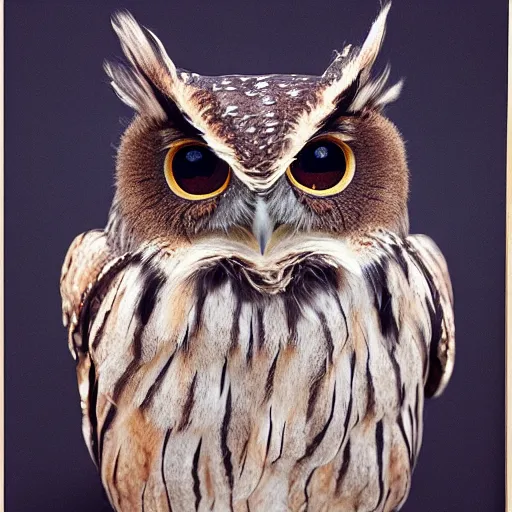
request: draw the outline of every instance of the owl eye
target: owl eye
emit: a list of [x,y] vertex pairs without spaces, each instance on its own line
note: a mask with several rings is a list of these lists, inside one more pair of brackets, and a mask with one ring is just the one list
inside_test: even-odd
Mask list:
[[334,136],[327,135],[318,137],[310,141],[297,155],[296,159],[286,171],[288,178],[295,187],[309,194],[317,196],[328,196],[338,194],[348,186],[354,176],[355,168],[355,156],[348,145]]
[[193,140],[180,140],[172,144],[165,159],[165,175],[168,185],[175,194],[183,198],[191,200],[201,200],[217,196],[226,189],[230,181],[231,171],[227,163],[220,159],[210,150],[206,144]]

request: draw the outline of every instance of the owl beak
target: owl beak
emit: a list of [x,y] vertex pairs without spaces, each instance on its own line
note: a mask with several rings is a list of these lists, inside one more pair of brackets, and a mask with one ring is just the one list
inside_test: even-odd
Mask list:
[[252,228],[255,237],[259,244],[261,254],[263,255],[274,230],[274,223],[271,218],[268,211],[268,206],[264,199],[258,197],[256,204]]

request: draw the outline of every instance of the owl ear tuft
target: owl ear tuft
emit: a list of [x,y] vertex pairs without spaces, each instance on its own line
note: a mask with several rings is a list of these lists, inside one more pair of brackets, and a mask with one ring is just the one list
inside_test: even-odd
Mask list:
[[403,87],[404,79],[400,80],[392,86],[388,86],[388,81],[390,73],[390,68],[388,64],[382,73],[374,79],[369,78],[359,86],[347,109],[348,112],[353,113],[361,112],[364,110],[382,110],[388,104],[397,100]]
[[389,66],[375,79],[370,78],[371,70],[380,50],[385,35],[387,18],[392,2],[387,2],[382,8],[371,28],[362,46],[358,47],[347,46],[342,52],[337,54],[333,61],[321,77],[328,83],[327,89],[331,95],[335,96],[334,103],[342,103],[344,111],[353,113],[368,109],[381,109],[387,104],[397,99],[401,91],[403,82],[401,81],[391,87],[387,87],[390,70]]
[[178,79],[175,65],[168,56],[162,44],[152,32],[140,26],[128,11],[119,11],[112,16],[112,25],[119,38],[123,51],[128,61],[128,65],[117,63],[105,63],[104,68],[111,81],[112,87],[122,101],[143,116],[147,116],[159,120],[164,120],[169,117],[169,110],[175,108],[172,91]]

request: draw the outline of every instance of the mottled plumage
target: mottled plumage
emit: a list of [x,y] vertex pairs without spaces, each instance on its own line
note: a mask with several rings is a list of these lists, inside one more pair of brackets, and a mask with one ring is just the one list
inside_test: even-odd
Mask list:
[[[107,228],[79,235],[68,251],[61,277],[64,323],[68,328],[70,349],[76,359],[85,438],[113,508],[125,511],[288,511],[395,511],[405,502],[421,443],[424,397],[440,395],[450,377],[455,359],[452,293],[446,264],[437,246],[426,236],[408,234],[407,200],[408,174],[404,148],[399,133],[380,110],[399,95],[400,85],[385,87],[389,71],[373,81],[369,72],[381,45],[388,6],[384,7],[361,48],[346,47],[321,77],[292,75],[204,77],[175,68],[158,40],[125,13],[113,20],[130,65],[106,67],[118,95],[137,112],[121,143],[118,156],[116,193]],[[333,134],[351,147],[356,163],[354,178],[341,193],[325,197],[295,189],[285,173],[305,143],[321,134]],[[171,192],[163,171],[166,150],[183,137],[204,142],[233,170],[227,189],[215,197],[194,201]]]

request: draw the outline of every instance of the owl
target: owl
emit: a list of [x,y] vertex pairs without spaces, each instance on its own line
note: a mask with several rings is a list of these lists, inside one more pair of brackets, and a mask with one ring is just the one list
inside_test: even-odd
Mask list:
[[124,11],[113,16],[113,26],[126,56],[126,63],[106,64],[106,71],[119,98],[134,110],[134,117],[121,139],[116,162],[116,189],[106,228],[87,232],[74,239],[63,265],[61,279],[63,318],[77,371],[85,440],[111,505],[116,511],[248,511],[257,512],[312,511],[397,511],[405,503],[421,445],[424,399],[441,394],[451,375],[454,362],[454,327],[452,290],[445,260],[430,237],[408,234],[408,169],[403,139],[382,110],[400,94],[401,84],[388,85],[389,68],[374,76],[372,69],[384,36],[389,3],[382,8],[362,46],[345,46],[321,76],[287,75],[245,76],[202,76],[176,67],[155,35]]

